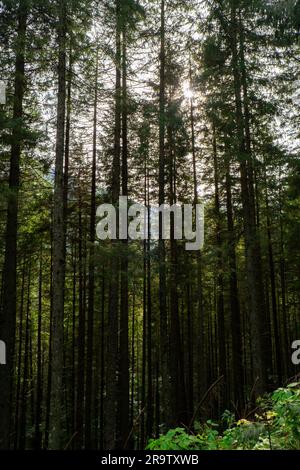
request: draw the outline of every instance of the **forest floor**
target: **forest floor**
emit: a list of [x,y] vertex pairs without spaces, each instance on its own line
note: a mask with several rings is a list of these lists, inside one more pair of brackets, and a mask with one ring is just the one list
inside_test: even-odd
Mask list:
[[[152,450],[289,450],[300,450],[300,382],[290,383],[286,388],[280,388],[271,394],[257,400],[255,410],[244,418],[237,420],[231,412],[225,411],[219,424],[209,420],[205,424],[195,423],[193,434],[184,428],[172,429],[158,439],[149,441],[147,449]],[[221,432],[221,427],[226,430]]]

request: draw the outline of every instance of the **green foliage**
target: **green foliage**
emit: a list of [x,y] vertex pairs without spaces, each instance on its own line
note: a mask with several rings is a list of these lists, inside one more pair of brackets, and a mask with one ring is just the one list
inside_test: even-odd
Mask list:
[[184,450],[199,449],[200,440],[198,436],[190,435],[182,428],[170,429],[167,434],[162,436],[158,440],[151,439],[148,444],[147,449],[152,450]]
[[217,429],[219,425],[209,420],[203,425],[197,427],[197,435],[190,434],[183,428],[172,429],[158,439],[151,439],[146,449],[153,450],[260,450],[300,449],[300,383],[294,383],[285,388],[280,388],[270,395],[257,401],[258,411],[253,420],[241,419],[237,422],[233,422],[233,416],[228,410],[222,415],[222,422],[227,424],[227,429],[221,434]]
[[215,37],[208,37],[204,43],[203,48],[203,62],[206,67],[216,67],[223,66],[225,63],[227,56],[226,50],[222,50],[221,46],[218,43]]

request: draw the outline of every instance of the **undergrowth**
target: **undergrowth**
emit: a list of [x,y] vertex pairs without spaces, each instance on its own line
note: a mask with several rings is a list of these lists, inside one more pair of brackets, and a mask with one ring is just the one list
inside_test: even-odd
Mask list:
[[300,382],[290,384],[285,388],[280,388],[271,394],[257,401],[257,410],[252,419],[241,419],[236,422],[232,413],[226,410],[222,417],[223,430],[225,422],[226,431],[220,431],[220,425],[209,420],[204,424],[195,423],[194,433],[189,433],[186,429],[178,427],[169,431],[157,439],[151,439],[147,446],[147,450],[279,450],[288,449],[293,450],[300,449]]

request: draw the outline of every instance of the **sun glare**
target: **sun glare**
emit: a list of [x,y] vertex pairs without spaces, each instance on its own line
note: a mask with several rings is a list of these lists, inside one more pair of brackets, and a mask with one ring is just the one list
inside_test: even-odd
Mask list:
[[183,84],[183,93],[185,98],[188,99],[192,99],[194,95],[194,93],[192,89],[191,90],[189,81],[185,81]]

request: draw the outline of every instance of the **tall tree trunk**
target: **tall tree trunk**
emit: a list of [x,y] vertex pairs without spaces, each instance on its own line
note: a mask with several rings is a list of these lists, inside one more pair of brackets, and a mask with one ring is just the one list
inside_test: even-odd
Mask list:
[[[130,425],[131,423],[131,427],[133,430],[134,422],[134,416],[135,388],[134,379],[136,371],[135,368],[135,349],[136,351],[135,344],[135,293],[133,290],[132,301],[132,315],[131,336],[131,398],[130,409],[131,417],[130,415],[131,420]],[[142,443],[142,439],[141,437],[141,441]]]
[[26,313],[25,335],[24,356],[23,378],[23,382],[21,402],[20,425],[20,432],[19,449],[24,450],[26,446],[27,415],[28,403],[28,394],[29,386],[28,388],[29,368],[29,352],[30,330],[30,326],[31,322],[30,318],[31,298],[31,264],[29,261],[29,269],[27,290]]
[[223,274],[224,270],[223,261],[223,242],[221,234],[222,227],[221,224],[220,198],[219,189],[219,172],[217,156],[217,140],[215,127],[213,124],[213,161],[214,169],[215,209],[216,225],[215,230],[217,254],[217,263],[216,270],[217,268],[216,285],[216,309],[217,329],[218,351],[218,373],[219,377],[224,376],[225,382],[225,387],[221,390],[219,402],[220,411],[224,409],[226,404],[228,385],[227,381],[226,360],[226,339],[225,320],[224,297],[224,285]]
[[289,335],[288,312],[287,301],[286,278],[286,270],[285,255],[284,238],[283,231],[282,208],[282,196],[281,193],[279,197],[280,205],[280,280],[281,302],[282,320],[283,342],[283,353],[286,360],[284,361],[285,371],[285,376],[287,377],[291,369],[291,365],[288,359],[288,353],[291,342],[289,340]]
[[[119,255],[116,250],[119,247],[118,240],[112,242],[112,253],[110,277],[107,345],[107,361],[105,421],[105,448],[111,450],[115,448],[117,444],[117,431],[116,427],[117,421],[117,415],[118,387],[117,383],[118,361],[118,333],[119,311]],[[116,14],[116,74],[115,97],[115,118],[114,141],[114,150],[112,174],[112,203],[117,207],[120,191],[120,159],[121,151],[120,147],[121,127],[121,26],[120,9],[121,7],[120,0],[115,0]]]
[[[166,290],[165,244],[163,237],[162,216],[160,212],[159,221],[159,300],[160,322],[160,372],[162,384],[161,397],[161,414],[163,422],[168,423],[170,418],[169,413],[169,392],[170,386],[169,381],[168,358],[168,337],[167,330],[168,326],[167,315]],[[165,48],[165,1],[161,0],[161,13],[160,36],[160,74],[159,97],[159,206],[165,203],[165,100],[165,69],[166,65]]]
[[[81,189],[79,186],[78,206],[79,206],[78,223],[78,260],[79,282],[78,291],[79,289],[78,310],[78,350],[77,373],[77,391],[76,414],[76,430],[77,434],[78,448],[83,448],[84,444],[84,433],[83,429],[84,421],[84,392],[85,370],[85,337],[86,329],[85,324],[86,320],[85,315],[84,288],[84,277],[83,254],[83,233],[82,224],[83,226],[82,217],[82,202]],[[80,186],[80,175],[79,177],[79,184]]]
[[236,243],[235,239],[233,213],[232,200],[232,188],[230,170],[230,163],[227,156],[226,167],[226,201],[227,223],[228,251],[229,277],[230,303],[230,321],[232,348],[232,369],[233,395],[235,403],[237,409],[242,409],[244,401],[244,384],[243,361],[242,347],[241,316],[239,300],[237,273],[236,253],[235,248]]
[[21,380],[22,358],[23,331],[24,302],[25,294],[25,279],[27,264],[25,260],[24,261],[22,271],[21,295],[20,306],[19,326],[18,331],[19,344],[18,345],[18,350],[17,371],[18,369],[15,400],[16,404],[15,419],[15,427],[14,446],[14,450],[17,450],[19,441],[19,424],[20,420],[21,398]]
[[68,219],[68,196],[69,174],[70,143],[71,119],[71,110],[72,102],[71,104],[72,92],[72,79],[73,57],[72,48],[70,45],[69,58],[68,81],[67,85],[66,100],[66,113],[65,136],[65,149],[64,162],[63,185],[63,200],[64,218],[65,222],[64,227],[64,236],[65,238],[64,245],[65,252],[66,250],[67,221]]
[[59,18],[58,25],[58,46],[59,50],[58,69],[57,124],[55,170],[54,193],[53,224],[53,315],[52,350],[53,354],[52,361],[51,414],[51,421],[50,444],[51,449],[61,449],[63,445],[62,424],[63,408],[63,348],[64,326],[64,274],[65,270],[64,227],[64,209],[63,205],[64,197],[64,184],[63,179],[64,157],[65,129],[66,74],[66,0],[60,0],[57,4]]
[[35,449],[37,450],[41,449],[42,443],[41,421],[42,417],[42,400],[43,396],[42,375],[42,297],[43,277],[42,265],[43,251],[41,245],[40,255],[39,278],[38,305],[38,320],[37,343],[37,367],[36,390],[35,419]]
[[[202,254],[200,249],[196,252],[197,274],[197,325],[199,329],[196,337],[197,351],[196,356],[201,364],[201,367],[198,372],[198,399],[201,399],[206,391],[207,387],[207,364],[205,352],[205,326],[203,302],[202,270]],[[190,115],[191,137],[192,162],[193,168],[193,180],[194,204],[195,206],[199,203],[198,190],[197,159],[197,154],[195,140],[195,128],[194,105],[193,97],[191,95],[190,102]],[[190,88],[192,91],[193,85],[191,59],[190,57],[189,68],[189,76]],[[193,373],[191,373],[192,377]]]
[[[140,437],[140,448],[143,449],[145,448],[145,419],[146,397],[146,379],[147,357],[147,241],[146,238],[143,242],[143,324],[142,347],[142,378],[141,401],[141,408],[142,412],[140,430],[141,428]],[[147,157],[144,160],[144,206],[147,207]],[[133,424],[133,418],[132,421]]]
[[101,359],[100,382],[100,450],[103,450],[104,446],[104,402],[105,380],[105,366],[104,362],[105,358],[105,346],[104,342],[105,336],[104,331],[105,333],[105,278],[104,276],[105,272],[103,266],[102,275],[102,293],[101,316]]
[[241,11],[239,11],[239,42],[240,46],[239,50],[242,92],[243,100],[244,121],[245,135],[245,147],[247,156],[246,161],[246,170],[248,183],[249,203],[249,210],[251,217],[251,228],[252,234],[251,241],[251,245],[256,254],[256,258],[254,266],[255,270],[255,279],[260,281],[257,284],[256,294],[257,299],[255,303],[260,306],[259,319],[260,317],[263,351],[263,367],[267,372],[266,377],[271,372],[272,366],[272,352],[271,329],[270,319],[268,311],[264,302],[264,290],[260,239],[259,222],[259,215],[257,212],[259,205],[258,194],[259,196],[258,185],[257,170],[254,159],[254,153],[252,149],[251,127],[251,117],[248,93],[247,66],[245,59],[245,34],[244,27],[241,16]]
[[151,284],[151,265],[150,238],[151,232],[150,223],[150,191],[149,170],[147,167],[147,201],[146,205],[148,209],[148,219],[147,223],[148,233],[148,237],[146,245],[146,250],[147,288],[147,412],[146,433],[148,438],[152,436],[153,426],[153,381],[152,340],[152,301],[151,297],[152,293]]
[[88,303],[88,317],[87,340],[87,363],[86,386],[86,397],[85,420],[85,448],[91,448],[91,414],[93,377],[93,346],[94,324],[94,302],[95,280],[95,246],[96,212],[96,170],[97,148],[97,116],[98,94],[98,57],[99,53],[97,48],[96,66],[94,92],[94,106],[93,129],[93,145],[92,168],[91,200],[90,209],[90,232],[89,236],[90,240],[89,257],[89,268]]
[[253,380],[255,383],[255,390],[257,395],[265,393],[267,385],[267,372],[265,366],[265,342],[264,319],[265,315],[263,281],[262,277],[259,235],[256,228],[255,207],[255,203],[253,199],[253,192],[252,181],[249,177],[249,160],[251,159],[250,150],[247,146],[245,140],[245,122],[242,104],[242,86],[240,70],[241,66],[238,51],[238,35],[239,25],[236,16],[236,11],[233,7],[231,14],[232,32],[231,38],[232,58],[232,64],[234,83],[236,114],[236,119],[239,147],[241,194],[243,210],[245,241],[246,267],[248,284],[249,304],[249,315],[251,338],[251,343],[253,370]]
[[188,366],[186,375],[187,391],[187,421],[189,424],[193,416],[194,406],[194,347],[194,329],[193,312],[192,295],[192,282],[190,276],[188,279],[188,283],[186,287],[186,291],[187,297],[186,301],[187,307],[187,354]]
[[[121,287],[120,310],[120,385],[119,393],[120,419],[120,436],[122,449],[128,442],[128,438],[130,430],[129,425],[129,356],[128,333],[128,237],[123,242],[123,250],[121,262]],[[122,29],[122,195],[128,198],[128,120],[127,116],[128,112],[127,95],[127,49],[126,10],[122,15],[123,24]]]
[[268,191],[267,186],[266,169],[265,171],[265,176],[266,192],[265,196],[266,204],[266,219],[267,229],[268,251],[269,270],[271,290],[272,319],[275,350],[276,369],[277,375],[277,386],[280,386],[282,383],[282,372],[281,349],[281,345],[279,328],[278,313],[276,294],[276,285],[275,272],[274,259],[272,239],[271,228],[271,223]]
[[[184,377],[184,367],[183,363],[184,357],[182,346],[180,325],[178,299],[178,254],[177,243],[174,236],[175,221],[173,212],[171,213],[170,230],[171,234],[170,241],[170,316],[170,336],[169,340],[170,348],[170,360],[169,365],[170,373],[170,423],[173,427],[181,423],[187,422],[186,409],[187,411]],[[168,127],[169,165],[169,200],[170,206],[176,203],[176,177],[175,168],[176,162],[175,145],[173,131],[170,124]]]
[[0,449],[7,449],[9,446],[10,437],[8,432],[10,420],[10,414],[11,406],[10,399],[12,393],[14,370],[15,334],[16,326],[16,287],[17,265],[17,240],[18,218],[18,199],[20,172],[20,160],[22,145],[22,134],[21,130],[23,115],[23,103],[25,84],[25,77],[24,73],[25,65],[25,52],[28,9],[26,1],[20,1],[17,16],[18,23],[16,45],[17,43],[15,66],[15,76],[13,110],[13,118],[17,124],[13,127],[10,160],[9,187],[5,244],[5,255],[3,273],[3,303],[0,310],[0,323],[1,339],[6,345],[6,364],[0,367]]
[[[71,411],[72,415],[71,420],[72,435],[76,434],[76,318],[77,296],[77,262],[76,243],[74,239],[72,242],[72,266],[73,270],[72,283],[72,346],[71,369],[71,385],[72,389],[71,394]],[[72,451],[74,448],[75,442],[73,439],[72,444]]]
[[49,445],[50,423],[51,404],[52,368],[52,337],[53,311],[53,274],[52,276],[53,268],[53,235],[52,237],[53,230],[51,230],[50,245],[50,308],[49,331],[50,333],[48,349],[48,367],[47,376],[46,401],[45,405],[46,409],[45,424],[45,437],[44,448],[48,449]]

